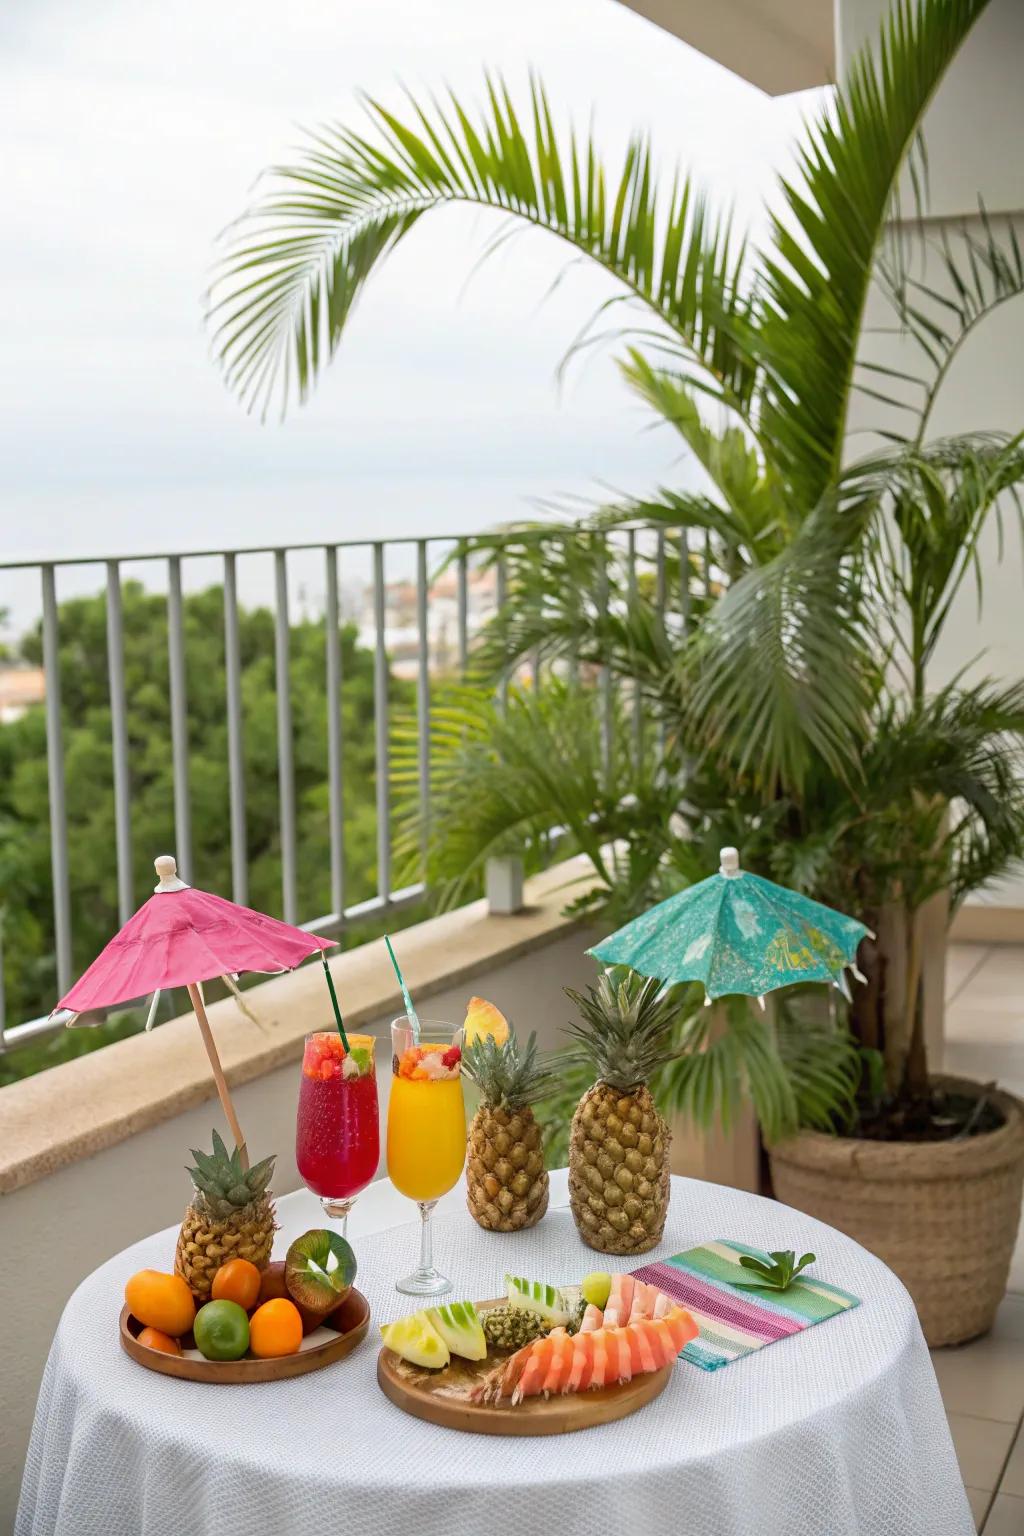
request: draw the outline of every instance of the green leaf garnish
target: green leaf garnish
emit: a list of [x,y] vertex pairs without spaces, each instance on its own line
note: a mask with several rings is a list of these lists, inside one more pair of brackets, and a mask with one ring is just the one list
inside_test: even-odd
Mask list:
[[791,1250],[771,1251],[769,1263],[754,1255],[740,1254],[739,1262],[742,1267],[757,1275],[756,1279],[731,1281],[734,1285],[749,1288],[766,1288],[785,1291],[805,1267],[814,1262],[816,1256],[812,1253],[804,1253],[797,1262],[795,1251]]

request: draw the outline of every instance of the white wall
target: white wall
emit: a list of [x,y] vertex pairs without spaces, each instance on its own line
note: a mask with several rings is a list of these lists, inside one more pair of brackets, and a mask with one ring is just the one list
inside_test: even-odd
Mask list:
[[[93,1269],[129,1244],[182,1219],[191,1187],[185,1169],[190,1147],[207,1147],[212,1126],[221,1119],[214,1100],[2,1197],[0,1243],[0,1314],[2,1318],[3,1368],[0,1372],[0,1532],[11,1528],[38,1387],[53,1334],[68,1296]],[[563,986],[582,987],[594,979],[597,966],[583,952],[597,935],[579,929],[452,989],[430,995],[427,1014],[461,1023],[469,995],[474,991],[497,1002],[525,1037],[534,1028],[544,1050],[565,1043],[561,1031],[574,1011],[562,992]],[[299,1064],[292,1065],[232,1090],[254,1161],[276,1150],[278,1158],[274,1189],[279,1195],[301,1186],[293,1158]],[[384,1111],[390,1082],[388,1048],[378,1051],[380,1097]],[[380,1018],[366,1030],[387,1041],[390,1018]],[[120,1298],[112,1298],[111,1318],[115,1318]]]
[[[947,232],[955,246],[957,222],[977,215],[979,195],[989,213],[1016,216],[1019,238],[1024,242],[1024,95],[1019,78],[1024,59],[1024,4],[1019,0],[992,0],[949,72],[927,116],[925,128],[929,165],[928,235]],[[1024,552],[1012,509],[1008,509],[1005,543],[1001,551],[995,520],[991,518],[981,549],[985,601],[980,614],[973,580],[966,582],[951,614],[931,672],[932,684],[943,685],[970,663],[968,676],[1018,680],[1024,672]],[[952,367],[935,407],[930,436],[977,429],[1016,432],[1024,428],[1024,304],[1024,297],[1001,308],[972,335]],[[863,39],[876,36],[888,0],[838,0],[840,71]],[[911,352],[893,338],[871,340],[871,356],[897,366],[908,364]],[[854,410],[853,427],[884,425],[884,408],[878,401],[861,399]],[[1024,907],[1024,878],[1014,878],[985,896],[1001,904]],[[857,436],[850,446],[858,454],[867,450],[871,440]],[[927,280],[937,279],[934,259],[923,271]],[[881,316],[877,304],[868,320]]]

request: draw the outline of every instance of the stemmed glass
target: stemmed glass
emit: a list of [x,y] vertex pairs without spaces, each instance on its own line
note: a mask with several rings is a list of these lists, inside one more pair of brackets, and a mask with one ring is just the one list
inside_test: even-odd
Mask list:
[[377,1170],[380,1152],[379,1119],[374,1057],[375,1038],[367,1035],[349,1035],[347,1053],[337,1031],[317,1031],[306,1036],[296,1125],[296,1166],[305,1184],[319,1199],[327,1217],[342,1223],[342,1235],[347,1237],[347,1217],[358,1194],[371,1182]]
[[437,1021],[422,1020],[415,1031],[407,1015],[392,1022],[392,1075],[387,1128],[387,1159],[389,1176],[399,1191],[417,1202],[421,1216],[421,1249],[419,1266],[395,1285],[398,1291],[410,1295],[435,1296],[451,1290],[451,1282],[433,1265],[430,1215],[438,1198],[455,1186],[463,1168],[466,1151],[466,1124],[461,1077],[462,1030]]

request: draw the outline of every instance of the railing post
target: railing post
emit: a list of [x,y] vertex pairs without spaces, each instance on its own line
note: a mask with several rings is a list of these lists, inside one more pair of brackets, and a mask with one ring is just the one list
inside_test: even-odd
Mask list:
[[60,682],[58,613],[54,566],[45,564],[41,569],[43,618],[42,629],[46,723],[49,810],[55,939],[55,956],[58,991],[62,994],[70,988],[72,976],[70,893]]
[[188,733],[183,601],[181,577],[181,557],[173,556],[168,559],[168,633],[175,845],[178,870],[183,879],[190,884],[193,878],[191,812],[189,788]]
[[384,545],[378,542],[373,545],[373,581],[375,637],[374,682],[378,895],[386,906],[390,898],[391,860],[390,821],[388,675],[385,627],[386,623]]
[[119,565],[116,560],[107,561],[107,655],[110,704],[114,794],[115,836],[119,921],[123,925],[134,911],[130,806],[129,743],[125,684],[122,596]]
[[429,842],[430,786],[430,732],[431,728],[428,611],[428,551],[426,539],[417,542],[416,604],[417,620],[418,665],[417,682],[418,778],[419,810],[422,832],[423,878],[426,880]]
[[240,642],[238,612],[236,556],[228,552],[224,557],[225,680],[228,750],[229,812],[231,839],[232,893],[235,903],[248,905],[248,874],[246,816],[246,794],[244,769]]
[[341,695],[342,684],[337,550],[334,546],[325,548],[326,600],[325,623],[325,648],[327,703],[329,827],[332,909],[343,920],[345,904],[343,757]]
[[286,922],[297,923],[297,895],[296,818],[290,682],[290,638],[286,551],[282,549],[275,552],[275,680],[277,711],[277,738],[279,780],[283,915]]

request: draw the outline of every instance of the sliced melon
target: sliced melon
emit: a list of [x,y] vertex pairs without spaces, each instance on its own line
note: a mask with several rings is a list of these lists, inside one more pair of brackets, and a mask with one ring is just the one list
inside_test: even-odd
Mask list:
[[468,1360],[477,1361],[485,1359],[487,1354],[487,1344],[482,1325],[472,1302],[464,1301],[435,1307],[427,1311],[426,1317],[452,1354]]
[[565,1327],[570,1320],[571,1312],[561,1292],[551,1285],[514,1276],[505,1275],[509,1305],[528,1311],[539,1317],[551,1327]]
[[420,1311],[381,1328],[381,1334],[385,1345],[407,1362],[424,1368],[439,1369],[450,1364],[450,1354],[448,1346],[432,1324],[426,1312]]

